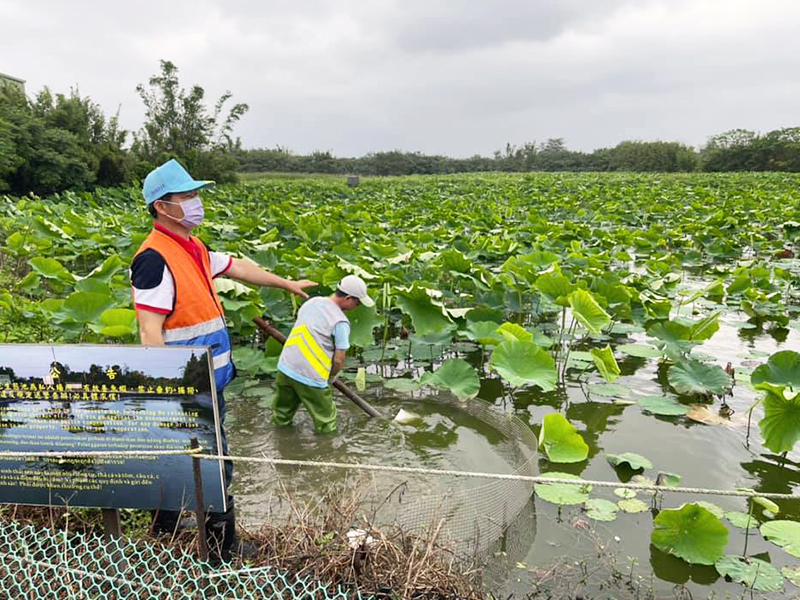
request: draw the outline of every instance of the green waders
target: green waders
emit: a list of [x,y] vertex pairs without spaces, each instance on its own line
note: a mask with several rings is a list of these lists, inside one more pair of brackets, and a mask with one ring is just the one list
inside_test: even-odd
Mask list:
[[315,388],[296,381],[279,371],[276,378],[277,388],[277,393],[273,408],[273,423],[278,426],[288,426],[292,424],[293,418],[301,403],[313,418],[316,434],[336,432],[337,410],[330,387],[322,388]]

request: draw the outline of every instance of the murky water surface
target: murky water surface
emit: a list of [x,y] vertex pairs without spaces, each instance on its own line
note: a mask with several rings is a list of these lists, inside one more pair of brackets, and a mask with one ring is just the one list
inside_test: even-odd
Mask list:
[[[558,409],[577,427],[590,447],[589,459],[581,464],[551,465],[539,455],[538,471],[559,470],[597,480],[626,481],[633,475],[610,467],[604,453],[638,452],[652,461],[655,468],[644,473],[653,479],[659,470],[681,475],[681,485],[725,489],[748,487],[764,492],[794,492],[800,484],[797,453],[790,454],[785,464],[761,445],[757,422],[761,415],[756,409],[748,448],[744,414],[758,396],[739,380],[728,403],[735,412],[729,426],[699,424],[685,417],[657,417],[643,412],[637,405],[620,404],[593,392],[587,384],[602,382],[596,374],[584,375],[584,385],[575,381],[575,369],[566,390],[544,394],[533,389],[512,392],[484,368],[480,398],[495,405],[498,415],[513,412],[537,434],[543,416]],[[252,398],[231,398],[228,428],[232,454],[306,460],[352,462],[508,473],[515,469],[515,461],[503,449],[503,432],[453,407],[387,389],[373,381],[363,395],[383,413],[392,416],[402,408],[420,414],[420,422],[404,425],[386,420],[369,419],[345,398],[339,397],[339,434],[315,437],[310,419],[301,409],[294,428],[276,430],[269,422],[271,411]],[[587,559],[593,568],[607,569],[608,557],[616,555],[619,568],[628,578],[632,560],[637,561],[632,573],[643,576],[660,597],[674,597],[673,584],[685,582],[694,597],[741,595],[743,587],[720,579],[713,567],[692,567],[649,546],[653,513],[620,514],[614,523],[590,522],[578,506],[560,508],[533,496],[510,532],[494,548],[493,589],[520,594],[530,590],[530,569],[544,568],[564,558]],[[286,509],[276,498],[283,484],[299,498],[318,499],[328,484],[346,480],[354,485],[369,486],[376,497],[386,497],[401,487],[407,499],[487,483],[448,477],[419,477],[402,474],[353,474],[331,469],[307,469],[237,464],[234,490],[244,519],[256,523],[272,510],[275,515]],[[728,314],[718,333],[696,350],[723,367],[729,361],[741,372],[750,371],[778,349],[800,349],[800,333],[793,329],[739,328],[744,315]],[[655,360],[617,355],[623,375],[615,382],[632,390],[629,399],[666,392],[666,375]],[[685,501],[709,500],[726,510],[748,511],[747,503],[739,497],[665,495],[662,508],[676,507]],[[756,533],[749,540],[748,555],[767,556],[777,567],[798,562]],[[744,531],[730,526],[728,554],[741,554],[744,544]],[[611,592],[589,587],[589,597],[637,597],[634,591],[622,589]],[[800,502],[778,501],[785,519],[800,517]],[[614,335],[611,344],[644,340],[644,334]],[[616,500],[611,489],[593,489],[592,497]],[[479,350],[459,354],[479,367],[482,363]],[[708,406],[716,415],[721,402]],[[604,548],[602,557],[597,557],[598,542]]]

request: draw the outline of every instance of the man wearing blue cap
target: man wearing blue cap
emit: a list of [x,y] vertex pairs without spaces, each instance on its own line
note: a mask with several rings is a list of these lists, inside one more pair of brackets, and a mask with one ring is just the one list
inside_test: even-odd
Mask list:
[[[307,280],[291,281],[275,275],[250,262],[213,251],[190,232],[204,220],[204,208],[198,192],[213,185],[213,181],[194,180],[177,160],[172,159],[150,172],[143,183],[143,195],[154,222],[154,228],[137,252],[131,266],[132,290],[142,345],[197,345],[211,348],[220,417],[224,422],[225,408],[223,389],[235,375],[231,357],[231,344],[225,324],[224,311],[213,282],[214,278],[223,275],[248,283],[283,289],[307,299],[305,288],[316,286],[314,282]],[[229,513],[210,513],[207,528],[212,540],[222,547],[222,556],[228,555],[234,542],[233,498],[229,497]],[[179,512],[160,511],[154,524],[155,531],[171,533],[177,523]],[[233,470],[231,461],[225,461],[226,489],[230,484]],[[223,429],[223,445],[227,454],[227,445]]]

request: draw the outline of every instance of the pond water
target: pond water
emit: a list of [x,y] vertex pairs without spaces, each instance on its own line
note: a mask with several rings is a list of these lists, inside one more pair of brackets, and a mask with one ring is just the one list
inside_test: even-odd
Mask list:
[[[724,367],[729,362],[741,373],[728,404],[735,412],[726,424],[709,425],[684,417],[659,417],[644,412],[638,405],[623,403],[644,395],[663,395],[668,389],[664,372],[657,360],[616,355],[623,375],[614,383],[630,389],[630,395],[604,396],[599,376],[570,369],[566,388],[545,394],[536,389],[511,390],[487,369],[478,346],[458,344],[458,353],[483,371],[479,398],[493,405],[498,415],[513,413],[537,435],[543,416],[558,410],[576,426],[590,448],[588,460],[574,464],[550,464],[542,454],[535,458],[537,472],[562,471],[597,480],[628,481],[634,472],[612,468],[604,453],[636,452],[648,458],[655,467],[643,473],[653,479],[660,470],[681,475],[680,485],[731,490],[742,486],[764,492],[792,493],[800,483],[799,457],[791,452],[785,462],[762,447],[757,423],[762,414],[756,408],[748,448],[745,412],[758,396],[742,379],[776,350],[800,348],[800,333],[794,329],[741,327],[747,316],[729,312],[717,333],[694,352]],[[278,430],[269,423],[271,412],[259,398],[230,397],[228,429],[232,454],[323,461],[354,462],[503,473],[513,472],[520,460],[504,451],[499,429],[450,405],[426,400],[421,391],[409,395],[388,389],[373,376],[363,396],[384,414],[393,416],[402,408],[422,416],[419,422],[403,425],[387,420],[370,419],[343,397],[339,396],[339,434],[315,437],[309,416],[301,409],[292,428]],[[531,591],[531,583],[554,565],[587,561],[591,574],[583,586],[576,575],[573,592],[584,590],[588,596],[643,597],[651,588],[657,597],[674,597],[674,584],[684,584],[695,598],[741,594],[744,588],[719,577],[713,567],[693,567],[650,546],[654,510],[635,514],[620,513],[615,522],[603,523],[589,520],[580,507],[559,507],[531,494],[509,533],[492,547],[488,577],[492,591],[520,596]],[[279,467],[276,472],[270,465],[236,465],[234,491],[244,521],[258,523],[268,514],[287,510],[277,499],[284,484],[300,499],[317,499],[329,483],[346,480],[370,487],[377,497],[387,497],[401,488],[408,499],[487,483],[483,480],[376,473],[354,477],[341,471]],[[669,493],[661,501],[662,508],[676,508],[686,501],[711,501],[726,511],[749,511],[745,498]],[[748,555],[766,558],[778,567],[799,563],[755,531],[748,541]],[[726,554],[741,554],[745,541],[744,531],[725,522],[731,532]],[[595,341],[602,345],[645,341],[644,333],[633,332]],[[783,519],[800,517],[799,501],[778,501]],[[602,588],[616,570],[630,583],[610,592]],[[426,364],[424,360],[394,365],[392,376]],[[611,488],[595,489],[591,497],[617,500]],[[718,415],[720,399],[708,404],[712,415]],[[800,592],[786,580],[787,591]],[[650,505],[650,497],[639,493],[639,497]],[[368,370],[374,375],[379,369],[374,364]],[[431,347],[434,362],[441,359]],[[771,597],[788,597],[778,592]]]

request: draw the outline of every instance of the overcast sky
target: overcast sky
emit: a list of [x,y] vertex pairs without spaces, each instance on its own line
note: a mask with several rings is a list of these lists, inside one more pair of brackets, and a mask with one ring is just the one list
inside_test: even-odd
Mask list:
[[226,89],[251,108],[235,130],[246,147],[286,147],[301,153],[325,149],[343,157],[393,149],[460,156],[489,155],[506,144],[562,137],[570,149],[589,150],[628,139],[681,141],[698,147],[712,134],[740,127],[762,132],[800,124],[800,3],[796,0],[280,0],[226,0],[95,2],[80,0],[0,0],[0,72],[26,79],[29,96],[46,85],[61,93],[76,85],[111,114],[119,107],[122,125],[131,130],[141,127],[143,106],[134,88],[159,70],[159,58],[176,62],[183,85],[202,84],[211,104]]

